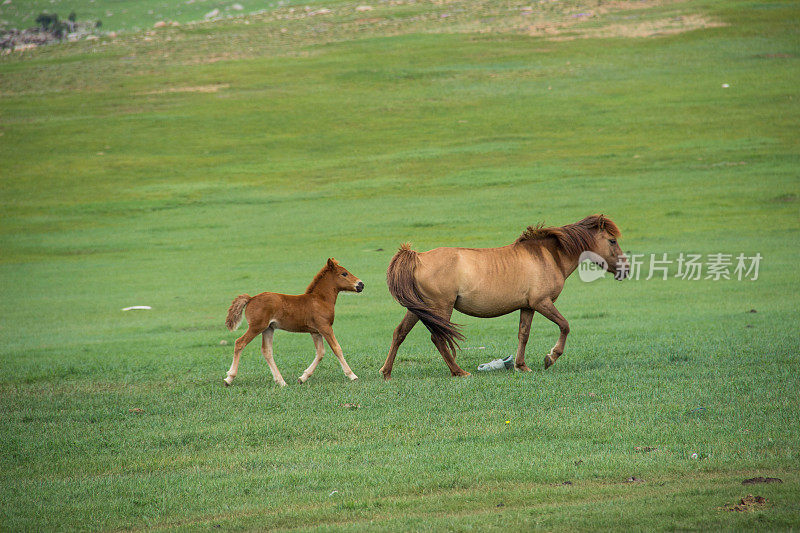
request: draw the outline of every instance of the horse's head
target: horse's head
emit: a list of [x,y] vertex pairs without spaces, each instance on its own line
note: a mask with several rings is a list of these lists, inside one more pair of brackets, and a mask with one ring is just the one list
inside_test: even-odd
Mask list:
[[603,258],[603,263],[599,265],[603,267],[608,271],[613,274],[616,280],[622,280],[626,278],[630,271],[630,267],[627,257],[622,250],[618,242],[620,231],[614,222],[606,218],[602,215],[596,215],[597,219],[597,223],[595,235],[595,242],[591,251]]
[[334,258],[329,258],[327,264],[328,269],[332,274],[334,284],[338,290],[343,291],[361,292],[364,288],[364,283],[339,264]]

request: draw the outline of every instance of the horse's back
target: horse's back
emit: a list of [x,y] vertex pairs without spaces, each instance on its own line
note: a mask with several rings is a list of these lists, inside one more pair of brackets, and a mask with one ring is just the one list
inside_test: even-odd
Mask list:
[[531,287],[539,273],[534,262],[524,251],[512,246],[496,248],[439,248],[420,254],[420,262],[416,277],[422,291],[427,295],[451,301],[454,308],[466,314],[482,317],[499,316],[527,306],[531,295]]

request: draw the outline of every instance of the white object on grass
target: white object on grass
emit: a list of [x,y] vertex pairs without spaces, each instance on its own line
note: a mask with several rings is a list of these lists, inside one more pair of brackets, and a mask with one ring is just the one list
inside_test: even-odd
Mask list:
[[122,311],[137,310],[148,310],[153,309],[149,306],[130,306],[132,307],[127,307],[122,309]]
[[513,356],[509,356],[504,359],[496,359],[478,366],[478,371],[485,371],[506,370],[512,368],[514,365],[514,361]]

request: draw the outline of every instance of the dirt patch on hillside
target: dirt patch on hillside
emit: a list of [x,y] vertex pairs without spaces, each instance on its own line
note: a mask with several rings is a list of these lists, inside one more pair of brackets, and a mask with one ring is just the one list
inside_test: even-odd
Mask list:
[[145,92],[140,94],[146,95],[193,92],[206,93],[215,93],[221,90],[229,88],[230,84],[216,84],[212,85],[193,86],[177,87],[170,87],[153,91]]
[[750,485],[764,483],[784,483],[780,478],[764,477],[754,477],[756,478],[751,478],[743,481],[742,484],[745,485]]
[[770,502],[765,497],[759,496],[748,495],[740,500],[737,504],[727,504],[722,509],[726,511],[739,512],[743,512],[760,509],[766,506]]
[[[559,41],[594,38],[646,38],[676,34],[696,30],[723,26],[726,24],[698,15],[687,15],[646,21],[638,20],[631,20],[592,27],[586,26],[573,21],[564,21],[560,23],[531,27],[527,34],[534,36],[544,36],[553,41]],[[594,17],[596,15],[586,15],[581,22]]]

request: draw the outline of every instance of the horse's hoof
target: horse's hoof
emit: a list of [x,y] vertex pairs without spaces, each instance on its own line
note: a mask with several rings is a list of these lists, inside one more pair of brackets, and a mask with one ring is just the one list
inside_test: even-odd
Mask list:
[[223,379],[224,380],[222,380],[225,387],[229,387],[230,385],[231,384],[227,382],[227,381]]
[[354,374],[350,374],[352,375],[348,376],[351,381],[356,381],[358,380],[358,376]]
[[532,370],[526,365],[521,365],[519,366],[515,366],[515,370],[519,372],[532,372]]
[[280,382],[277,384],[281,387],[286,387],[287,385],[288,384],[284,381]]
[[297,382],[300,384],[304,384],[305,382],[302,378],[301,376],[300,378],[298,378]]
[[550,356],[551,355],[547,355],[544,360],[544,367],[545,371],[547,369],[554,364],[554,362]]

